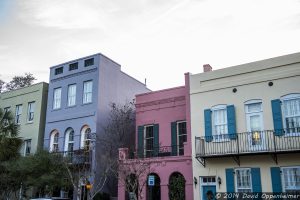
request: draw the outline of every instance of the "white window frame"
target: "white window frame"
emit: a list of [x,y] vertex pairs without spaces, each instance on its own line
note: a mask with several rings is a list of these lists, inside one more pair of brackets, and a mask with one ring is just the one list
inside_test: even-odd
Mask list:
[[[290,117],[292,116],[286,116],[286,113],[284,107],[284,101],[295,99],[300,99],[300,94],[298,93],[294,94],[290,94],[283,96],[280,98],[281,104],[282,118],[283,128],[286,130],[287,130],[286,118]],[[289,133],[286,131],[285,132],[285,136],[300,136],[300,132],[295,132]],[[300,117],[300,112],[298,116],[297,114],[296,117]]]
[[21,120],[22,112],[23,107],[22,104],[18,104],[19,105],[16,105],[15,120],[16,124],[21,124]]
[[[81,136],[80,147],[81,149],[90,150],[91,146],[91,132],[92,132],[90,127],[86,125],[86,126],[83,127],[81,131]],[[88,145],[88,149],[87,147]]]
[[[93,81],[91,80],[87,81],[86,80],[83,84],[83,104],[85,104],[92,103],[93,99],[92,101],[93,95]],[[91,84],[89,88],[88,85],[88,84]]]
[[[34,100],[33,102],[29,102],[28,105],[27,120],[29,122],[33,122],[34,118],[35,103]],[[32,115],[32,120],[31,118]]]
[[54,110],[62,108],[61,107],[61,101],[62,93],[62,89],[60,86],[59,88],[55,88],[53,91],[53,108]]
[[[64,150],[65,152],[69,152],[69,146],[71,145],[73,146],[72,150],[73,148],[72,152],[74,149],[74,139],[75,135],[74,130],[75,129],[69,128],[66,130],[65,137],[65,145]],[[73,133],[73,139],[71,142],[69,139],[70,133]]]
[[72,85],[68,85],[68,92],[67,103],[68,107],[75,106],[76,104],[76,92],[77,88],[76,84],[70,84]]
[[[53,131],[52,133],[51,131],[50,140],[50,146],[49,151],[52,152],[58,152],[59,150],[59,132],[57,131]],[[55,136],[57,135],[58,140],[56,143],[55,139]],[[56,149],[54,148],[55,146],[56,148]]]
[[[180,146],[179,141],[180,136],[182,137],[184,137],[184,135],[185,135],[187,140],[187,125],[186,121],[179,121],[176,123],[177,139],[177,155],[180,155],[180,150],[181,149],[183,149],[183,153],[184,151],[184,144],[181,148]],[[179,124],[182,124],[180,123],[185,123],[186,125],[186,127],[185,134],[180,134],[182,135],[179,135]],[[187,141],[188,140],[184,141],[187,142]],[[185,154],[181,154],[182,155],[183,155]]]
[[[24,146],[22,147],[24,147],[23,152],[23,156],[27,156],[31,154],[32,140],[30,139],[25,139],[23,142]],[[29,149],[29,152],[26,151]],[[31,145],[28,145],[29,144]]]
[[287,188],[286,183],[285,181],[284,170],[289,169],[295,169],[295,168],[299,170],[300,172],[300,166],[291,166],[287,167],[281,167],[281,176],[282,186],[283,192],[286,192],[287,189],[290,190],[298,191],[299,193],[300,189],[300,185],[299,184],[298,189],[296,186],[292,188]]
[[[252,190],[249,192],[253,192],[252,183],[251,168],[235,168],[234,170],[235,174],[234,172],[235,176],[234,175],[235,183],[235,191],[238,192],[242,192],[240,191],[239,190],[239,189],[244,190],[248,190],[248,189]],[[249,176],[249,183],[250,187],[249,188],[245,187],[238,188],[238,175],[237,171],[245,171],[248,170],[250,171]],[[241,191],[243,192],[245,191]]]
[[[150,153],[149,157],[153,157],[154,153],[154,147],[153,142],[154,144],[154,125],[152,124],[153,125],[148,125],[144,126],[144,156],[147,156],[147,152],[153,152],[151,153]],[[146,137],[147,135],[147,128],[149,128],[152,127],[152,135],[153,133],[152,137]],[[148,149],[147,146],[147,140],[151,140],[152,138],[152,149]]]
[[[230,141],[228,133],[228,128],[227,111],[227,105],[221,104],[222,105],[217,105],[212,107],[211,109],[212,115],[212,130],[213,142],[219,142]],[[216,111],[220,111],[218,110],[225,110],[225,117],[226,123],[224,123],[216,124],[214,115]],[[216,133],[216,126],[223,126],[221,125],[225,126],[225,133],[221,134],[220,133]],[[222,135],[222,137],[218,137],[221,135]]]

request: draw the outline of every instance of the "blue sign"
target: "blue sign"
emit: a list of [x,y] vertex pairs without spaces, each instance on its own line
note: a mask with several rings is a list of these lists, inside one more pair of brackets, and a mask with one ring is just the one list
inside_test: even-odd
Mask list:
[[153,175],[149,175],[148,178],[148,186],[154,186],[155,184],[155,176]]

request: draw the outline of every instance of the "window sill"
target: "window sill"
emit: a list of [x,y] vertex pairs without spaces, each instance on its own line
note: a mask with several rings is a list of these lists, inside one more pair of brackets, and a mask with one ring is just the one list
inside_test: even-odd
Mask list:
[[286,133],[285,132],[284,137],[300,137],[300,132],[295,132],[297,133]]
[[56,109],[52,109],[52,111],[57,111],[62,109],[60,108],[54,108]]
[[82,106],[92,104],[94,102],[86,102],[88,103],[83,103]]
[[72,108],[76,107],[76,103],[75,105],[65,107],[68,108]]
[[230,142],[231,140],[227,138],[228,139],[215,139],[211,142],[219,143],[224,142]]
[[27,121],[26,125],[27,124],[33,124],[33,121]]

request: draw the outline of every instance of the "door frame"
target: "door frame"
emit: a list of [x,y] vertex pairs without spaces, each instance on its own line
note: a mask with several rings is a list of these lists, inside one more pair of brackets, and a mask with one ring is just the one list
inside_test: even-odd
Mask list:
[[[199,177],[200,183],[200,199],[202,199],[203,195],[203,186],[214,186],[216,190],[217,193],[217,185],[216,181],[217,177],[215,176],[201,176]],[[205,183],[203,182],[203,178],[213,178],[216,180],[213,182],[209,182]]]

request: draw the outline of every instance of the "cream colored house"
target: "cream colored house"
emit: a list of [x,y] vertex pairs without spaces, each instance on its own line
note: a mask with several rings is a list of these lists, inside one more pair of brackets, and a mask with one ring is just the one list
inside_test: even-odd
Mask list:
[[191,127],[192,139],[193,174],[194,178],[194,199],[207,199],[207,191],[218,192],[279,192],[300,191],[300,53],[287,55],[213,71],[212,72],[209,65],[204,66],[206,72],[190,76]]

